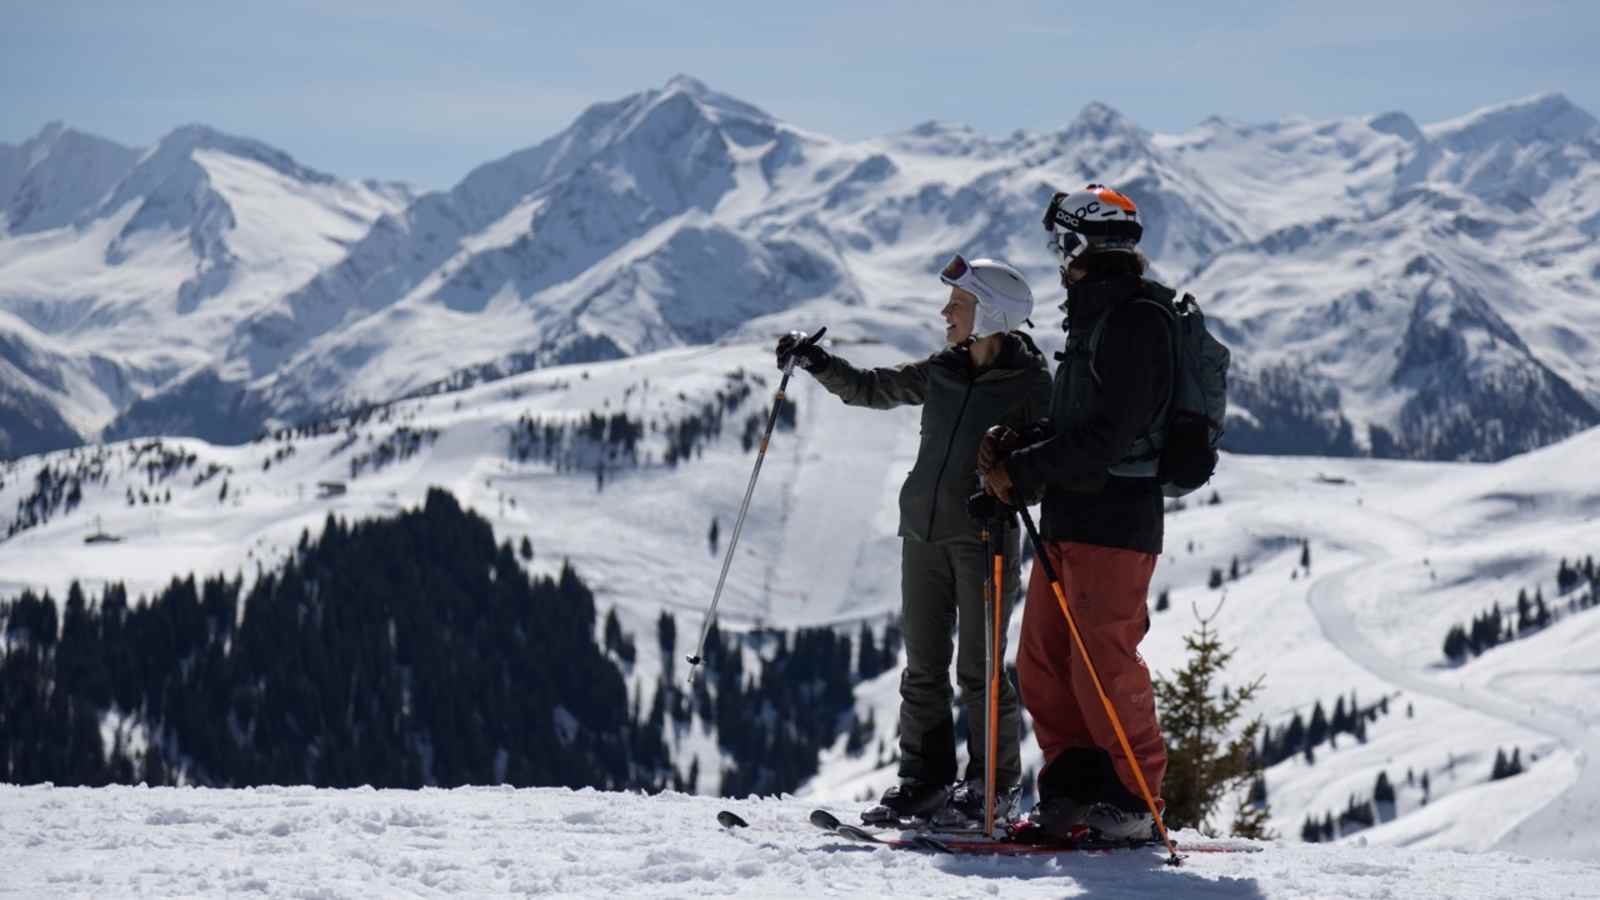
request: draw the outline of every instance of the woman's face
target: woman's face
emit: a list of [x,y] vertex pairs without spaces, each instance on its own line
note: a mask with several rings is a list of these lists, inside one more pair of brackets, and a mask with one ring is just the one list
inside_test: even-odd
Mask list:
[[969,292],[952,286],[949,298],[941,313],[947,324],[945,335],[946,342],[950,345],[958,344],[970,337],[974,332],[977,298]]

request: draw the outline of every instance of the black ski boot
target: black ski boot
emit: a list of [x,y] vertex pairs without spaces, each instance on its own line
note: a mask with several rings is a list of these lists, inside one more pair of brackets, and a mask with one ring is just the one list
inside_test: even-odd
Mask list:
[[863,812],[861,817],[864,824],[877,826],[892,825],[914,819],[926,819],[945,805],[949,792],[947,785],[912,779],[903,779],[900,783],[889,788],[882,796],[879,804]]
[[1039,802],[1029,814],[1025,822],[1026,829],[1042,837],[1046,837],[1065,842],[1074,842],[1086,836],[1085,821],[1091,810],[1092,804],[1080,803],[1067,796],[1060,795]]
[[[985,813],[985,796],[984,783],[979,780],[963,782],[955,787],[945,807],[933,815],[932,822],[938,828],[949,830],[981,830]],[[1020,786],[997,787],[995,802],[995,817],[997,823],[1005,823],[1016,817],[1020,791]]]
[[1157,833],[1154,816],[1146,810],[1135,811],[1123,809],[1109,802],[1101,802],[1093,805],[1084,816],[1083,824],[1097,837],[1110,841],[1154,840]]

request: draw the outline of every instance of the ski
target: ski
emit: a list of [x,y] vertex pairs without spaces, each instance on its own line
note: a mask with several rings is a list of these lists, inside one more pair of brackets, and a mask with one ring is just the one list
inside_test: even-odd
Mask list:
[[[810,823],[822,830],[852,842],[935,854],[1023,856],[1072,853],[1076,852],[1096,854],[1139,849],[1161,849],[1160,843],[1153,840],[1134,840],[1112,841],[1096,838],[1085,829],[1079,839],[1065,841],[1039,834],[1025,826],[1004,838],[987,838],[978,833],[933,833],[922,831],[893,836],[843,822],[826,810],[818,809],[809,814]],[[1264,848],[1245,845],[1209,844],[1183,844],[1178,847],[1180,853],[1215,853],[1258,852]]]

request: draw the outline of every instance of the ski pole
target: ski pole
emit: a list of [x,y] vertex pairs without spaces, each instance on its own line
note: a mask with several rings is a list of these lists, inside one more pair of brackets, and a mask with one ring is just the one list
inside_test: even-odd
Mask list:
[[714,620],[717,607],[748,510],[752,495],[785,394],[785,390],[797,360],[796,350],[814,344],[827,332],[825,326],[800,342],[787,358],[780,383],[776,392],[764,434],[761,439],[758,452],[725,557],[711,603],[706,613],[696,651],[693,655],[686,657],[690,665],[689,682],[693,683],[697,669],[703,661],[702,656],[709,629]]
[[1122,750],[1128,760],[1144,799],[1152,813],[1162,839],[1170,853],[1167,863],[1175,866],[1181,864],[1181,859],[1168,833],[1158,806],[1154,799],[1115,709],[1104,689],[1075,621],[1058,577],[1026,507],[1019,507],[1022,519],[1034,547],[1037,564],[1041,565],[1067,622],[1072,637],[1115,732]]
[[994,839],[995,829],[995,759],[1000,751],[1000,606],[1005,588],[1003,569],[1005,562],[1005,521],[992,520],[987,531],[990,556],[994,556],[994,591],[989,595],[994,608],[989,616],[989,688],[986,700],[989,716],[987,731],[986,767],[984,767],[984,833]]
[[992,571],[985,575],[985,603],[992,604],[990,614],[985,617],[986,653],[985,716],[985,834],[993,837],[995,833],[997,786],[998,718],[1002,633],[1003,576],[1006,519],[1010,516],[1009,510],[995,498],[981,491],[968,498],[968,514],[982,523],[982,536],[986,550],[992,558]]

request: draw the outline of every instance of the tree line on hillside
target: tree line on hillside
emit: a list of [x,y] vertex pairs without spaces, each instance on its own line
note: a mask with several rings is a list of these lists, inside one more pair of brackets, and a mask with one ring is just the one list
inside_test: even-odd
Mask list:
[[[262,573],[247,590],[239,578],[177,579],[143,603],[131,603],[121,585],[107,586],[95,604],[74,584],[58,616],[53,600],[26,592],[0,610],[6,637],[0,672],[7,687],[0,711],[0,780],[90,784],[133,781],[234,786],[261,784],[404,787],[489,783],[651,787],[663,782],[668,759],[661,740],[630,721],[623,673],[595,645],[593,597],[570,567],[557,578],[529,579],[507,543],[496,546],[487,522],[462,510],[448,493],[433,489],[422,507],[393,519],[351,525],[330,516],[318,541],[303,538],[296,554],[280,571]],[[110,748],[99,738],[102,720],[134,727],[115,729]]]
[[[1385,771],[1380,770],[1370,796],[1365,798],[1350,795],[1345,809],[1336,816],[1330,809],[1319,819],[1314,813],[1308,813],[1301,829],[1301,840],[1312,843],[1329,842],[1394,819],[1398,814],[1398,792]],[[1492,782],[1516,776],[1524,771],[1519,748],[1515,747],[1508,757],[1502,748],[1498,748],[1488,780]],[[1419,780],[1413,770],[1407,769],[1405,787],[1420,791],[1420,805],[1429,803],[1431,787],[1429,773],[1424,771]],[[1456,759],[1452,756],[1448,769],[1454,770]]]
[[611,611],[599,628],[593,594],[569,565],[553,576],[530,578],[520,563],[533,560],[532,543],[496,542],[489,524],[434,488],[421,508],[391,518],[351,524],[330,516],[319,539],[304,535],[288,563],[245,584],[239,577],[180,578],[141,602],[113,583],[94,597],[74,583],[63,602],[27,591],[0,607],[0,782],[97,785],[111,783],[413,787],[492,783],[693,790],[700,761],[675,768],[666,738],[691,726],[693,709],[730,759],[719,774],[723,793],[791,791],[816,772],[818,754],[852,723],[853,684],[895,665],[899,630],[891,624],[880,639],[864,625],[856,642],[834,629],[710,632],[704,676],[686,693],[675,676],[676,622],[665,612],[656,629],[668,666],[653,696],[629,683],[637,648]]
[[[130,476],[143,475],[143,484],[136,493],[131,476],[126,494],[128,505],[171,502],[171,488],[157,489],[178,474],[192,469],[198,461],[197,455],[180,447],[169,445],[157,438],[114,448],[103,445],[75,448],[52,461],[43,461],[34,475],[32,490],[18,499],[16,513],[6,530],[6,538],[47,523],[56,515],[70,513],[82,504],[86,487],[109,484],[113,459],[122,459]],[[196,487],[211,475],[203,473],[196,480]],[[211,473],[215,463],[206,470]]]
[[1336,699],[1331,717],[1320,700],[1316,701],[1308,721],[1298,710],[1288,723],[1275,728],[1268,726],[1263,729],[1258,753],[1264,765],[1269,768],[1300,753],[1308,763],[1314,763],[1316,748],[1327,743],[1331,749],[1337,749],[1338,735],[1349,734],[1360,743],[1366,743],[1368,724],[1389,713],[1389,698],[1385,696],[1375,703],[1364,707],[1360,705],[1356,692],[1352,689],[1348,703],[1342,694]]
[[[702,455],[705,447],[721,438],[727,416],[736,412],[750,397],[756,387],[765,386],[765,378],[739,370],[726,374],[724,384],[697,408],[676,417],[648,418],[622,411],[607,414],[591,411],[584,416],[523,414],[509,436],[509,454],[520,462],[539,462],[553,467],[559,472],[595,472],[651,466],[655,458],[643,445],[648,435],[659,439],[661,464],[671,467]],[[741,445],[748,452],[759,436],[771,407],[746,417],[741,436]],[[792,429],[795,424],[795,404],[787,399],[780,402],[778,427]],[[635,388],[630,387],[624,394],[625,403]],[[676,397],[685,402],[688,396],[680,392]]]
[[[1559,605],[1552,609],[1545,601],[1542,588],[1536,588],[1531,599],[1525,587],[1519,590],[1515,603],[1515,618],[1497,602],[1477,615],[1466,625],[1455,623],[1447,631],[1442,648],[1445,658],[1456,665],[1480,655],[1501,644],[1532,635],[1565,615],[1583,611],[1600,604],[1600,578],[1591,555],[1585,557],[1581,564],[1575,558],[1571,566],[1564,557],[1559,562],[1556,574],[1557,596],[1569,596],[1564,611]],[[1580,587],[1588,587],[1581,593],[1577,592]]]

